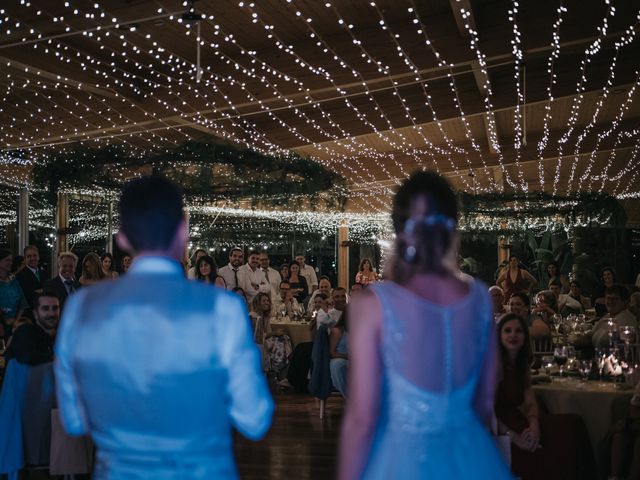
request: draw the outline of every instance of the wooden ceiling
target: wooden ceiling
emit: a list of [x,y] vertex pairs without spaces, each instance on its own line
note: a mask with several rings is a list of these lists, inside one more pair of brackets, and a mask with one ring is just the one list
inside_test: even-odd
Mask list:
[[[472,191],[544,191],[565,194],[578,191],[603,191],[620,197],[633,225],[640,223],[640,208],[634,194],[640,191],[637,156],[640,121],[637,87],[640,64],[639,0],[541,0],[520,2],[514,18],[511,0],[262,0],[253,2],[197,0],[194,9],[207,17],[200,22],[202,78],[197,80],[196,26],[177,22],[186,7],[179,1],[104,0],[100,2],[79,0],[6,0],[0,7],[0,146],[5,154],[19,148],[36,157],[80,141],[100,144],[121,142],[135,149],[150,149],[208,135],[264,151],[291,150],[318,160],[347,177],[352,193],[349,210],[374,213],[387,210],[391,191],[409,173],[420,168],[436,169],[449,177],[456,188]],[[517,63],[514,45],[522,52],[522,63]],[[514,24],[520,34],[515,44]]]

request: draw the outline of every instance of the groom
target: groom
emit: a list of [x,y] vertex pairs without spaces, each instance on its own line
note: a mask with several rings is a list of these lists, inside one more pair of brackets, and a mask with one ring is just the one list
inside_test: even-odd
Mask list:
[[273,405],[261,368],[258,350],[253,343],[248,315],[240,297],[202,283],[187,281],[180,263],[188,236],[180,189],[167,179],[153,176],[136,180],[125,186],[120,202],[120,229],[117,240],[121,248],[135,254],[135,260],[126,275],[115,281],[100,283],[81,290],[68,301],[57,338],[55,367],[58,401],[64,427],[72,435],[91,434],[97,446],[95,479],[143,478],[166,479],[173,478],[204,479],[237,477],[232,450],[232,427],[253,440],[262,437],[270,427]]

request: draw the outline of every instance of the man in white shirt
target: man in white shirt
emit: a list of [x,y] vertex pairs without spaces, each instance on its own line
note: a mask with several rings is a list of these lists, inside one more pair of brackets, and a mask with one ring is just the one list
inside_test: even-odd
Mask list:
[[630,327],[634,329],[638,329],[638,323],[636,318],[631,311],[628,310],[629,297],[629,293],[624,285],[615,284],[605,290],[605,303],[608,313],[599,320],[594,327],[592,335],[592,342],[595,348],[605,348],[609,346],[610,342],[610,331],[615,330],[619,332],[625,327]]
[[254,251],[250,253],[248,263],[239,268],[238,275],[239,285],[243,290],[247,299],[248,306],[251,306],[254,298],[259,292],[263,292],[269,294],[271,293],[271,286],[267,280],[264,273],[259,267],[259,252]]
[[263,271],[267,280],[271,287],[272,293],[272,298],[275,298],[278,293],[282,279],[280,273],[276,270],[270,267],[270,260],[268,255],[265,251],[259,254],[259,261],[261,270]]
[[229,263],[218,270],[218,275],[224,278],[227,290],[231,290],[237,287],[241,288],[239,274],[239,270],[243,263],[244,257],[243,249],[237,248],[232,248],[229,254]]
[[326,316],[319,314],[317,316],[317,324],[325,324],[330,327],[333,327],[341,317],[347,306],[347,293],[345,288],[339,287],[333,289],[331,297],[333,306],[328,312]]
[[282,280],[279,286],[279,290],[278,294],[274,296],[274,300],[272,302],[272,318],[281,318],[287,315],[291,320],[293,317],[295,312],[299,312],[299,305],[297,301],[293,296],[289,282],[286,280]]
[[305,264],[305,259],[304,255],[296,255],[295,260],[300,266],[300,274],[306,279],[310,294],[318,288],[318,281],[317,276],[315,270],[312,266]]

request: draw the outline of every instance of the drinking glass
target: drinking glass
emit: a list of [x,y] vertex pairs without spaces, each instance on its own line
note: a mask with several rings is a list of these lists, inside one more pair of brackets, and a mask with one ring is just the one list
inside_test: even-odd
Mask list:
[[548,376],[551,372],[551,368],[553,365],[554,361],[554,357],[550,355],[543,355],[541,361],[542,359],[542,365],[545,370],[545,371]]
[[582,376],[582,381],[586,383],[589,377],[592,367],[592,361],[588,360],[582,360],[579,365],[579,369]]
[[558,334],[563,333],[563,319],[561,314],[554,314],[552,318],[553,320],[553,325],[555,329]]
[[562,378],[564,370],[564,366],[566,363],[568,358],[567,355],[567,347],[556,347],[554,350],[554,359],[555,363],[559,366],[559,373]]

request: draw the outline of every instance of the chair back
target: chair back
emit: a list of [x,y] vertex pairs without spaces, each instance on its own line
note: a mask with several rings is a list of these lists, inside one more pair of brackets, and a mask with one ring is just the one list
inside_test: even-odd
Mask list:
[[549,355],[553,355],[554,349],[552,340],[549,336],[541,339],[532,339],[532,350],[534,355],[537,356]]

